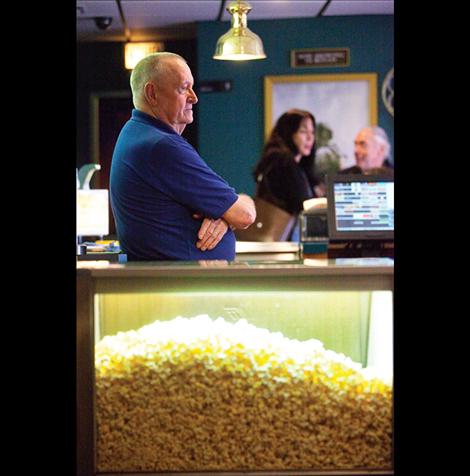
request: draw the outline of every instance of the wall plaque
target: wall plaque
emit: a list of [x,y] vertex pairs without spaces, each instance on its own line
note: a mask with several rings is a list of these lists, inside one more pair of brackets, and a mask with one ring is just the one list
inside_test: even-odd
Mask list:
[[311,49],[301,49],[291,50],[291,67],[295,68],[302,67],[342,67],[349,66],[350,62],[350,55],[349,48],[327,48],[315,49],[309,48]]
[[198,87],[198,92],[201,93],[224,92],[230,92],[232,88],[232,80],[214,80],[212,81],[203,81],[199,82]]

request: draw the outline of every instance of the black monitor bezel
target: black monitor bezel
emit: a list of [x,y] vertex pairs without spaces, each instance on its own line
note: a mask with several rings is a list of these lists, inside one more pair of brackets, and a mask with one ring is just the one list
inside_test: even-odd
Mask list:
[[329,240],[341,242],[348,241],[367,241],[371,240],[394,241],[394,231],[387,230],[367,231],[356,230],[354,231],[339,231],[336,227],[335,210],[334,183],[371,182],[394,182],[394,177],[386,175],[343,174],[336,174],[331,176],[326,176],[327,190],[327,204],[328,230]]

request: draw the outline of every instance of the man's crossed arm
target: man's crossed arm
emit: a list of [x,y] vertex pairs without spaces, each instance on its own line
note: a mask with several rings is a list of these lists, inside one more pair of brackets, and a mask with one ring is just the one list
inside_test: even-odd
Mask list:
[[[229,225],[233,229],[244,229],[251,225],[256,218],[256,209],[253,201],[248,195],[240,194],[236,202],[225,212],[221,218],[216,219],[204,218],[201,226],[198,232],[198,239],[196,246],[203,251],[214,249],[223,237],[228,229]],[[197,214],[193,217],[201,218]]]

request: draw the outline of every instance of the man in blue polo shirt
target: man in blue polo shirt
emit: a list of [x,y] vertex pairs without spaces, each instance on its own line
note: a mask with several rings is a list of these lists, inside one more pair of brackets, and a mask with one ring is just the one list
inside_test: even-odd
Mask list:
[[256,213],[253,201],[246,195],[238,195],[232,187],[206,164],[195,150],[181,135],[185,127],[193,121],[192,107],[198,100],[193,88],[194,82],[189,66],[181,56],[171,53],[155,53],[141,60],[133,70],[130,80],[134,107],[131,117],[120,132],[113,154],[110,179],[111,204],[120,245],[129,260],[207,260],[214,259],[233,260],[235,256],[235,237],[232,229],[246,229],[255,219]]

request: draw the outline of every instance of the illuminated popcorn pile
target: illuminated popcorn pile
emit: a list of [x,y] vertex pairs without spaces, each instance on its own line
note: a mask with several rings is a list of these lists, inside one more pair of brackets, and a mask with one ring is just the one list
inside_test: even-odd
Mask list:
[[367,370],[343,355],[324,349],[323,344],[313,339],[302,342],[253,326],[243,319],[232,325],[221,318],[212,321],[207,315],[191,318],[178,317],[170,321],[153,323],[138,330],[105,337],[96,345],[97,463],[99,471],[226,470],[249,470],[391,468],[392,452],[392,383],[368,374]]

